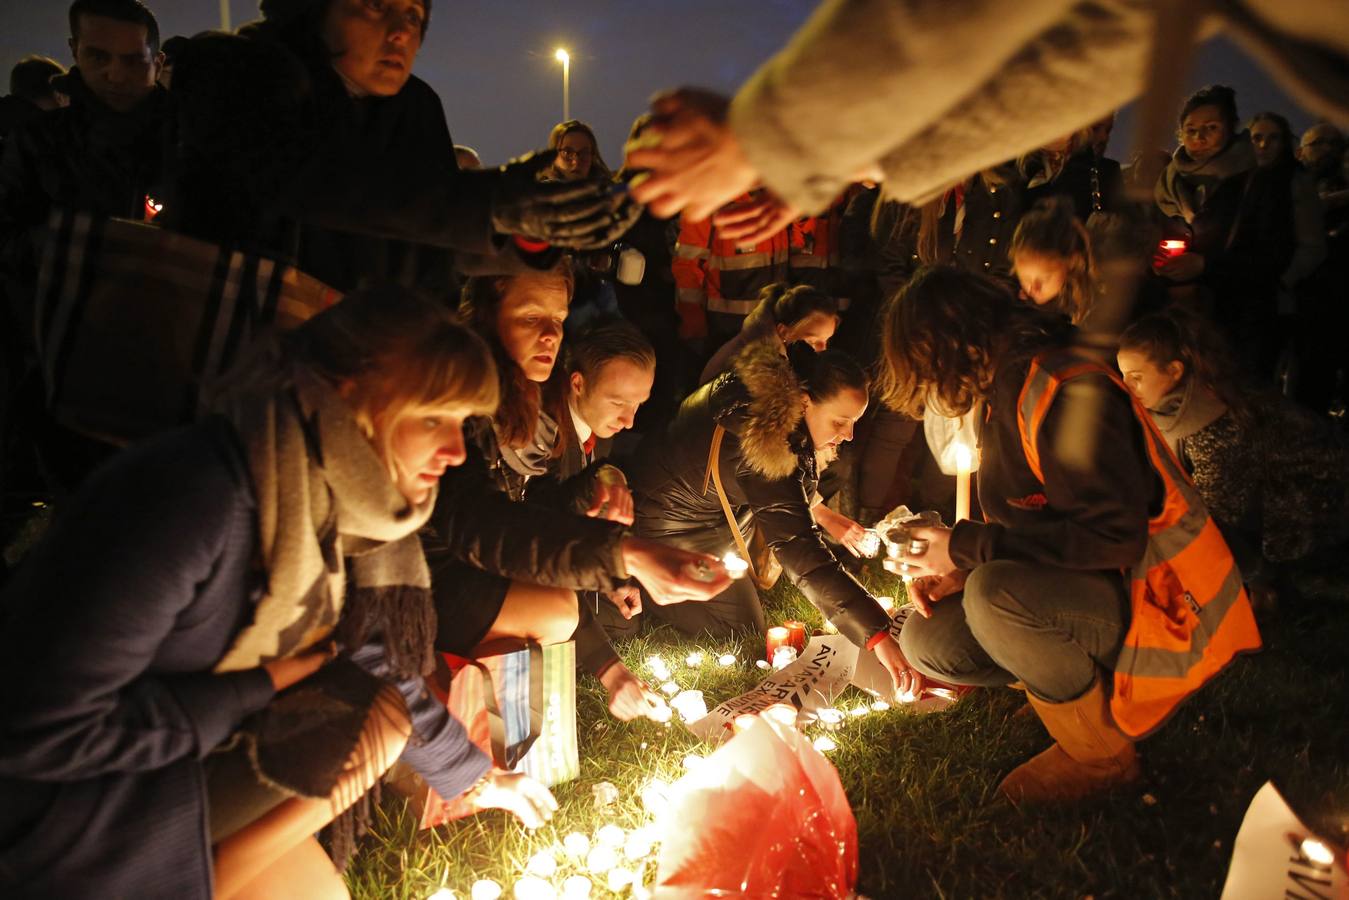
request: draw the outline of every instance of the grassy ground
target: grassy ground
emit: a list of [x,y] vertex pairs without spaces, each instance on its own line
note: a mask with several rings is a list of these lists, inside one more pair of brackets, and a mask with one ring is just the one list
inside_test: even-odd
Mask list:
[[[1240,661],[1141,746],[1145,781],[1106,800],[1055,811],[1020,812],[999,800],[994,789],[1005,772],[1049,743],[1036,717],[1014,715],[1025,704],[1010,690],[979,690],[945,713],[918,717],[897,709],[846,720],[831,754],[859,821],[860,891],[871,898],[1106,898],[1218,897],[1230,861],[1233,840],[1252,796],[1270,778],[1312,827],[1343,844],[1349,835],[1349,722],[1343,714],[1349,668],[1349,578],[1342,560],[1297,575],[1304,599],[1264,626],[1266,650]],[[401,800],[387,799],[347,876],[355,898],[425,898],[444,885],[465,898],[474,879],[492,878],[509,892],[531,857],[575,831],[591,834],[607,820],[631,829],[647,821],[638,792],[652,776],[674,780],[689,752],[708,752],[678,726],[667,728],[645,721],[623,725],[608,717],[597,681],[582,678],[578,707],[581,777],[554,790],[562,809],[551,825],[531,835],[497,811],[421,833]],[[620,648],[630,667],[647,678],[642,661],[657,652],[670,662],[681,687],[703,689],[710,706],[754,686],[764,674],[751,664],[763,647],[757,639],[740,646],[691,641],[660,630]],[[785,584],[768,599],[770,622],[795,617],[818,624],[819,615]],[[602,780],[618,786],[621,800],[603,814],[593,806],[592,787]],[[718,668],[710,660],[730,649],[743,661],[735,668]],[[693,648],[705,650],[709,663],[690,669],[682,660]],[[902,596],[899,586],[872,574],[874,587]],[[563,864],[552,882],[581,870],[574,864]],[[648,885],[655,873],[652,859],[642,871]],[[595,897],[610,896],[596,877]]]

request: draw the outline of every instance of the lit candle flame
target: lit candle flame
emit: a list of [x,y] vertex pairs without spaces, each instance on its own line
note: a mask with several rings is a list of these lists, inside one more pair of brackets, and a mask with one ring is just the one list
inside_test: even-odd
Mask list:
[[1323,842],[1313,837],[1308,837],[1301,842],[1301,849],[1302,855],[1315,864],[1323,866],[1329,866],[1334,862],[1335,856],[1332,850]]
[[747,572],[749,567],[749,563],[734,551],[728,551],[722,558],[723,565],[727,573],[731,578],[736,579],[743,577]]

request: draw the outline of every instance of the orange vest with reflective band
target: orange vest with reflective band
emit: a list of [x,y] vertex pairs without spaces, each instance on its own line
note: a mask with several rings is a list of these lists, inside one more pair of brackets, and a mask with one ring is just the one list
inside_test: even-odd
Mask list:
[[[677,289],[676,302],[699,306],[709,311],[744,316],[753,310],[759,301],[759,292],[768,285],[788,279],[788,234],[786,229],[755,245],[747,246],[722,238],[709,220],[682,220],[672,263],[672,269]],[[747,194],[736,199],[747,200],[751,196]]]
[[1262,643],[1240,574],[1230,551],[1193,484],[1147,412],[1129,392],[1117,375],[1101,364],[1060,350],[1035,357],[1018,401],[1018,427],[1025,456],[1034,475],[1044,483],[1036,441],[1042,423],[1063,384],[1086,375],[1105,374],[1133,400],[1134,413],[1143,429],[1149,460],[1165,488],[1163,509],[1149,520],[1146,553],[1133,568],[1130,589],[1132,619],[1116,665],[1111,710],[1117,726],[1131,737],[1141,738],[1161,725],[1180,703],[1220,671],[1240,652],[1258,650]]

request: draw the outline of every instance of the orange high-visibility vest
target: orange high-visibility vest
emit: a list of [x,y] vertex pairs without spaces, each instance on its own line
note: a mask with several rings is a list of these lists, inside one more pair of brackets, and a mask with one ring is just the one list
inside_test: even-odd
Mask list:
[[[768,285],[788,279],[788,238],[786,229],[755,245],[741,245],[721,237],[710,220],[694,221],[682,220],[672,263],[672,267],[677,289],[676,302],[700,307],[708,311],[745,316],[758,304],[759,292]],[[738,199],[745,200],[751,197],[747,194]]]
[[1147,545],[1143,558],[1133,567],[1130,590],[1132,619],[1116,665],[1111,711],[1118,728],[1137,739],[1159,727],[1180,703],[1225,667],[1238,652],[1258,650],[1262,644],[1240,573],[1227,545],[1197,491],[1149,414],[1125,387],[1116,374],[1101,364],[1063,350],[1039,355],[1033,360],[1018,401],[1018,428],[1029,468],[1044,483],[1036,444],[1038,432],[1060,388],[1071,380],[1093,374],[1105,374],[1132,399],[1134,413],[1143,428],[1149,461],[1166,488],[1162,510],[1149,520]]

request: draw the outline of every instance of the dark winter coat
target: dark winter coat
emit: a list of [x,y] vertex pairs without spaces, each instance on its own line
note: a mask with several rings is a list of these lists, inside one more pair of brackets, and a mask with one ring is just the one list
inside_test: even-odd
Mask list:
[[[1083,377],[1099,387],[1102,401],[1096,414],[1084,423],[1068,413],[1070,392],[1060,392],[1046,415],[1037,439],[1044,481],[1037,480],[1026,459],[1018,424],[1020,396],[1037,345],[1032,344],[1007,351],[1006,362],[998,366],[986,405],[979,445],[978,496],[986,522],[964,520],[955,525],[950,544],[951,558],[959,568],[969,569],[994,560],[1012,560],[1079,570],[1117,570],[1130,568],[1142,557],[1147,540],[1149,512],[1162,500],[1162,486],[1146,456],[1142,431],[1127,393],[1104,375]],[[1076,448],[1088,427],[1096,437],[1088,466],[1073,466],[1051,448],[1059,447],[1061,438]],[[1060,336],[1035,342],[1044,351],[1066,343],[1070,331],[1065,325]],[[1042,315],[1026,309],[1024,316]]]
[[[272,682],[263,668],[214,675],[212,668],[252,616],[251,605],[262,596],[265,574],[257,567],[258,539],[255,496],[241,450],[230,426],[211,421],[167,434],[125,452],[89,480],[0,597],[0,851],[0,895],[10,898],[134,897],[185,900],[211,897],[212,879],[203,760],[273,698]],[[443,796],[456,797],[488,769],[488,759],[468,741],[461,725],[415,679],[397,683],[412,717],[414,735],[403,756]],[[373,643],[355,652],[357,662],[378,676],[387,675],[382,647]]]
[[[174,192],[164,213],[167,226],[216,242],[241,242],[263,253],[294,261],[304,271],[345,292],[375,282],[392,281],[449,299],[454,283],[452,268],[488,273],[515,272],[529,267],[507,237],[493,233],[490,200],[499,175],[496,171],[460,172],[440,99],[431,87],[413,75],[395,96],[352,98],[328,62],[306,60],[266,24],[246,29],[247,37],[211,34],[192,39],[175,65],[174,92],[178,107],[178,154],[174,161]],[[532,260],[541,265],[555,261],[558,253],[550,250]]]
[[[491,573],[526,583],[582,591],[611,591],[628,580],[621,544],[627,529],[620,524],[584,516],[593,466],[565,482],[550,484],[527,499],[527,479],[504,462],[490,419],[474,416],[465,427],[467,461],[442,475],[436,508],[422,538],[429,560],[455,559]],[[617,657],[602,630],[581,605],[582,618],[576,634],[578,667],[597,673]]]
[[76,67],[63,78],[61,89],[70,96],[70,105],[41,114],[16,128],[6,140],[0,167],[0,266],[19,321],[32,322],[32,293],[36,278],[42,229],[52,208],[75,209],[101,215],[140,220],[145,217],[146,195],[159,191],[168,107],[167,92],[157,87],[133,112],[121,113],[108,108],[86,88]]
[[1071,198],[1077,218],[1085,222],[1094,211],[1115,212],[1120,210],[1124,202],[1120,162],[1107,158],[1098,158],[1090,148],[1084,148],[1066,161],[1061,172],[1052,181],[1026,188],[1024,200],[1025,209],[1030,209],[1041,199],[1062,195]]
[[959,237],[955,233],[957,205],[953,194],[948,193],[937,226],[936,257],[926,261],[920,258],[918,244],[922,207],[901,207],[894,231],[879,249],[880,282],[883,296],[891,296],[924,264],[950,264],[966,270],[1010,280],[1013,276],[1008,252],[1013,234],[1025,207],[1024,186],[1013,164],[1007,164],[986,175],[980,174],[972,179],[964,191],[965,213]]
[[[1182,198],[1189,222],[1179,215],[1168,221],[1168,232],[1188,239],[1188,250],[1204,258],[1204,270],[1197,282],[1210,291],[1214,321],[1223,327],[1235,347],[1256,369],[1272,371],[1271,354],[1278,352],[1272,340],[1280,280],[1292,261],[1296,245],[1293,202],[1293,176],[1298,167],[1292,162],[1263,168],[1256,166],[1247,133],[1238,134],[1223,151],[1191,175],[1185,171],[1196,166],[1180,147],[1158,184],[1158,198],[1164,212],[1172,208],[1163,202],[1173,195]],[[1221,173],[1221,177],[1204,176],[1210,169]],[[1192,185],[1193,197],[1185,196],[1185,189]]]
[[814,448],[803,420],[802,389],[776,340],[751,345],[737,358],[731,372],[724,373],[689,396],[665,433],[646,436],[627,472],[636,500],[636,531],[642,536],[705,547],[708,535],[724,535],[724,550],[733,549],[734,543],[714,488],[703,489],[712,437],[718,423],[726,429],[719,453],[719,466],[727,496],[743,531],[751,524],[763,534],[789,578],[845,636],[861,647],[888,625],[888,617],[867,591],[839,563],[812,519],[810,506],[818,481]]

